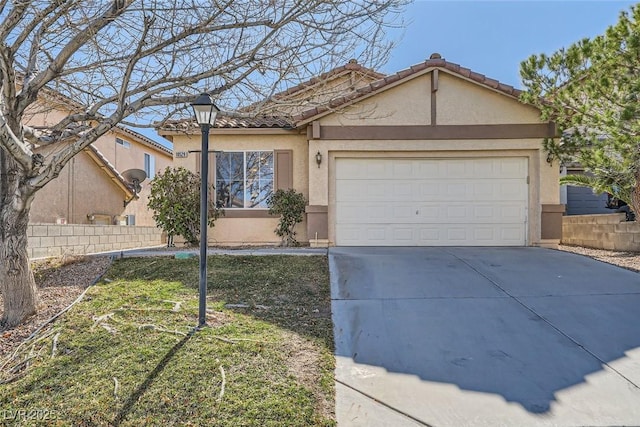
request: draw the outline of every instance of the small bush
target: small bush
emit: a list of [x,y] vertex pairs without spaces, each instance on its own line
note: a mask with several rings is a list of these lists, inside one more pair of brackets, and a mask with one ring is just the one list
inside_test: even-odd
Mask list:
[[280,215],[280,220],[276,229],[274,230],[276,234],[282,238],[281,246],[298,246],[299,244],[295,238],[296,232],[293,230],[296,224],[302,222],[306,204],[306,200],[303,194],[297,192],[293,189],[285,190],[280,189],[273,193],[267,200],[267,204],[269,207],[269,213],[273,215]]
[[[167,167],[163,172],[158,173],[156,177],[151,183],[151,193],[149,198],[148,207],[154,211],[153,218],[158,226],[168,234],[170,243],[173,236],[181,236],[191,245],[198,245],[200,238],[200,176],[182,167],[174,168]],[[213,227],[216,219],[225,212],[215,206],[212,196],[208,198],[208,226]],[[209,196],[213,195],[213,186],[209,186]]]

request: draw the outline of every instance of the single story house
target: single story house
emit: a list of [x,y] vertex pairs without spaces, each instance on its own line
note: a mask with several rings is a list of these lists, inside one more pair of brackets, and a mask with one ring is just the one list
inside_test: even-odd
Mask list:
[[[268,215],[265,197],[275,189],[294,188],[307,197],[306,220],[298,227],[298,240],[316,246],[555,246],[560,242],[563,207],[559,202],[558,163],[549,164],[542,146],[543,138],[556,136],[554,124],[541,121],[538,109],[520,102],[518,90],[432,54],[430,59],[392,75],[382,76],[367,71],[353,62],[275,100],[282,105],[310,86],[332,88],[331,80],[344,82],[345,75],[356,73],[358,84],[345,87],[341,94],[317,104],[318,95],[296,98],[301,107],[290,110],[290,115],[247,117],[220,114],[210,135],[210,177],[216,188],[216,201],[227,212],[209,232],[210,244],[271,244],[280,241],[273,231],[279,219]],[[192,120],[164,125],[158,132],[174,143],[174,165],[199,170],[200,130]]]

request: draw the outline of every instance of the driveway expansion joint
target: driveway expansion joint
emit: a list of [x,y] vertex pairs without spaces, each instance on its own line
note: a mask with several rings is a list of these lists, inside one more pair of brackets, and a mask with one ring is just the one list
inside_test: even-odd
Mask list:
[[409,419],[412,421],[417,423],[422,426],[429,427],[436,427],[432,425],[427,423],[415,417],[388,404],[381,400],[374,397],[367,393],[336,378],[334,378],[335,382],[340,384],[359,394],[372,401],[383,406],[391,411]]
[[391,298],[387,297],[359,298],[332,298],[331,301],[390,301],[388,300],[397,301],[410,301],[417,300],[415,301],[426,300],[479,300],[502,299],[510,299],[511,297],[507,295],[504,296],[499,295],[495,296],[453,296],[431,297],[413,297]]
[[[524,308],[542,320],[553,329],[561,335],[568,339],[578,347],[601,363],[602,365],[607,367],[637,389],[640,389],[640,386],[619,371],[575,339],[560,329],[548,319],[541,315],[518,298],[510,293],[494,280],[490,277],[480,271],[469,262],[453,253],[446,251],[446,252],[464,264],[491,283],[497,288]],[[636,295],[639,293],[628,293],[631,295]],[[621,295],[627,295],[625,292]],[[610,294],[614,296],[618,294]],[[573,295],[577,297],[581,295]],[[524,297],[528,299],[532,297]]]

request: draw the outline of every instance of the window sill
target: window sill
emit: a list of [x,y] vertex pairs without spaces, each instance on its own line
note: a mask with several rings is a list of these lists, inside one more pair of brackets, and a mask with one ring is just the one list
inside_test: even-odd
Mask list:
[[224,216],[221,216],[221,218],[274,218],[278,216],[268,214],[268,209],[246,209],[230,208],[228,209],[224,209]]

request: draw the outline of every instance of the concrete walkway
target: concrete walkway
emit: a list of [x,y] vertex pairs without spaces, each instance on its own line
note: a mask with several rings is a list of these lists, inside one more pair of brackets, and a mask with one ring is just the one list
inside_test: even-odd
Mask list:
[[[249,255],[254,256],[277,255],[298,255],[302,256],[327,255],[328,251],[326,248],[318,248],[300,247],[296,248],[274,247],[258,247],[254,248],[244,248],[240,249],[226,248],[208,248],[207,255]],[[168,248],[164,246],[160,247],[115,251],[102,253],[99,255],[109,255],[117,257],[142,257],[165,256],[173,257],[177,254],[183,254],[189,256],[199,256],[199,248],[193,248],[186,249],[182,248]]]
[[569,253],[538,248],[330,248],[329,253],[337,364],[336,368],[337,418],[340,426],[589,426],[640,425],[640,274]]

